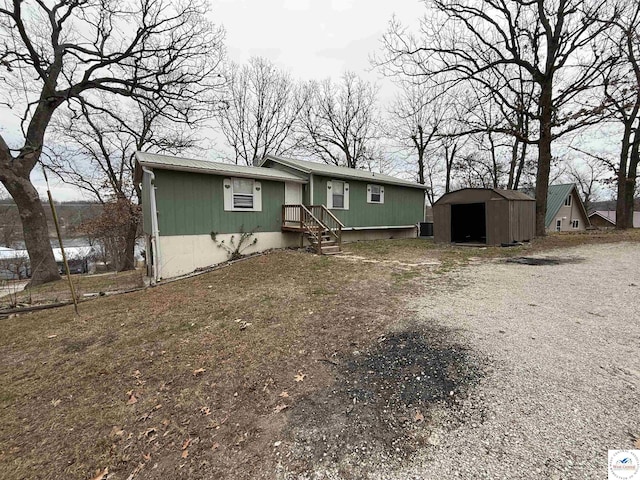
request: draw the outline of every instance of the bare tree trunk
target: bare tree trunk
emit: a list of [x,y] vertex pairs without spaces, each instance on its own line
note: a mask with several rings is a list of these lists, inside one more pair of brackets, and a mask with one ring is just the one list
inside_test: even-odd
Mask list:
[[[638,164],[640,160],[640,129],[636,129],[634,136],[634,140],[629,161],[629,170],[625,180],[624,197],[624,206],[623,204],[625,222],[622,228],[633,228],[634,206],[634,201]],[[616,227],[618,224],[618,219],[616,222]]]
[[17,206],[23,226],[23,234],[30,261],[32,272],[31,285],[37,285],[60,279],[59,271],[50,245],[47,222],[44,208],[41,202],[37,191],[30,181],[29,172],[25,172],[26,178],[9,169],[5,169],[2,182],[5,187],[12,197]]
[[543,84],[539,102],[540,108],[540,132],[538,161],[536,179],[536,236],[546,236],[546,224],[545,220],[547,204],[548,187],[552,154],[551,150],[552,142],[551,127],[553,114],[552,91],[552,84],[549,82]]
[[135,270],[135,247],[137,238],[138,226],[138,222],[137,217],[136,219],[132,219],[127,230],[125,240],[125,252],[122,258],[122,264],[119,268],[120,272],[121,271]]

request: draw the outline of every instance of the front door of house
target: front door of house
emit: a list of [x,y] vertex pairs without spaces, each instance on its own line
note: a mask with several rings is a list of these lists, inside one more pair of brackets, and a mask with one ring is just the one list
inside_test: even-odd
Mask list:
[[285,182],[285,205],[297,205],[302,204],[302,184],[298,183],[289,182]]
[[[285,182],[285,205],[300,205],[303,203],[302,194],[302,184],[298,183],[289,182]],[[296,223],[300,221],[300,213],[299,209],[287,209],[286,216],[286,222],[292,222]]]

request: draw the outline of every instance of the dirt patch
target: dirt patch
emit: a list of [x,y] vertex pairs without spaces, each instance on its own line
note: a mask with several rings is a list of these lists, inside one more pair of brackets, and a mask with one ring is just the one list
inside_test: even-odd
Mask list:
[[471,356],[468,350],[452,341],[452,334],[440,328],[427,331],[407,331],[381,336],[373,346],[362,352],[355,350],[349,356],[334,360],[335,383],[298,401],[289,414],[286,430],[292,448],[283,462],[288,473],[297,475],[322,470],[334,470],[344,478],[365,478],[372,464],[404,462],[418,448],[433,442],[432,428],[436,422],[433,417],[437,409],[455,409],[482,376],[481,362]]

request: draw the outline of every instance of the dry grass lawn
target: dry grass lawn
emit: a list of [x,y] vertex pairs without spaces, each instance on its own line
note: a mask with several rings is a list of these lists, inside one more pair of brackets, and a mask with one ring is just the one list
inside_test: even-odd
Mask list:
[[[300,399],[332,384],[332,361],[345,352],[368,347],[403,315],[402,296],[421,289],[417,277],[434,277],[473,258],[513,255],[588,242],[640,241],[638,232],[551,236],[527,246],[507,249],[437,246],[423,239],[369,242],[345,245],[346,254],[377,262],[314,255],[293,250],[256,257],[210,273],[137,292],[82,302],[78,318],[70,307],[25,314],[2,321],[0,351],[0,479],[89,479],[108,468],[109,479],[226,478],[272,478],[277,459],[273,443],[282,440],[288,409]],[[104,288],[104,279],[78,278],[83,292]],[[40,287],[41,294],[62,295],[63,284]],[[405,263],[432,262],[415,268]],[[132,273],[131,284],[139,281]]]

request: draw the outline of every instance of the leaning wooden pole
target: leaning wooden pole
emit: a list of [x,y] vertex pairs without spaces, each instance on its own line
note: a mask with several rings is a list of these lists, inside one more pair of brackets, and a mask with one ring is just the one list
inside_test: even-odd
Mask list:
[[47,188],[47,194],[49,203],[52,213],[57,236],[61,251],[66,274],[73,302],[76,315],[79,315],[77,298],[74,286],[72,281],[67,259],[61,235],[57,213],[49,186],[48,180],[45,169],[43,164],[42,168]]

